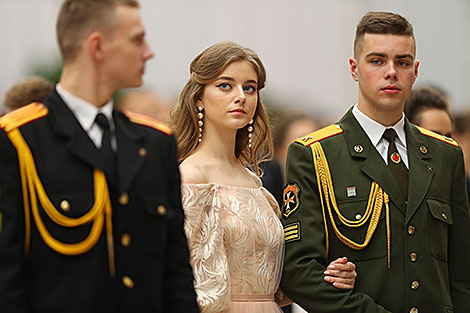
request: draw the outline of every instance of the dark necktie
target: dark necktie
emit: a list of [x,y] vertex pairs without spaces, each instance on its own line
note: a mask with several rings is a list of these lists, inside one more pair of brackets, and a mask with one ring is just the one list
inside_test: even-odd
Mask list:
[[110,125],[107,117],[102,113],[98,113],[96,117],[96,123],[103,131],[102,143],[100,151],[102,156],[103,166],[104,171],[107,175],[109,179],[115,181],[116,177],[116,155],[112,149],[111,140],[111,136]]
[[386,129],[382,137],[387,140],[390,144],[389,145],[387,156],[388,154],[388,166],[392,173],[396,181],[399,186],[402,193],[406,201],[408,197],[408,170],[401,156],[398,152],[395,142],[397,135],[396,131],[393,129]]

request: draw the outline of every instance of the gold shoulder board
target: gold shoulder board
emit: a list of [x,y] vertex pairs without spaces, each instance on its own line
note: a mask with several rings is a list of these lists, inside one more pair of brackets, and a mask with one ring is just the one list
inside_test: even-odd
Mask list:
[[434,132],[418,126],[417,127],[423,135],[442,141],[453,146],[458,147],[458,143],[451,138],[444,136],[441,135]]
[[47,115],[48,111],[47,107],[42,104],[38,102],[34,102],[13,111],[7,114],[0,118],[0,126],[4,131],[8,133],[12,130],[27,124],[33,121],[41,118]]
[[170,127],[163,123],[146,116],[132,112],[128,111],[124,111],[124,114],[129,118],[131,122],[142,125],[150,127],[159,131],[166,134],[166,135],[170,136],[172,135],[172,131]]
[[300,143],[303,145],[308,147],[309,146],[314,143],[330,137],[334,136],[343,132],[342,128],[337,124],[333,124],[313,132],[303,137],[297,139],[297,140],[294,141]]

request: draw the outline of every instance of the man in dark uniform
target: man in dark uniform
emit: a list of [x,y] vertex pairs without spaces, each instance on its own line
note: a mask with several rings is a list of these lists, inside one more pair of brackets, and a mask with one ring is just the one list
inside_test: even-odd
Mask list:
[[65,0],[61,9],[57,25],[59,41],[64,58],[64,67],[60,82],[43,103],[33,103],[6,115],[0,121],[0,268],[0,313],[39,312],[185,312],[198,312],[186,239],[183,230],[183,213],[180,197],[180,179],[177,162],[175,140],[168,128],[152,120],[133,114],[126,115],[113,109],[112,94],[122,88],[141,86],[146,61],[154,56],[146,41],[137,2],[132,0]]
[[[394,312],[398,313],[439,312],[470,312],[470,217],[465,192],[465,182],[462,151],[455,141],[410,124],[403,114],[403,106],[417,76],[419,62],[415,60],[415,43],[412,27],[403,17],[392,13],[369,12],[362,18],[357,27],[353,58],[349,59],[352,78],[359,83],[359,100],[339,122],[297,140],[290,146],[287,161],[287,184],[284,191],[283,220],[285,232],[286,252],[284,271],[281,286],[289,298],[311,312]],[[345,256],[355,263],[358,275],[354,290],[342,290],[325,283],[323,277],[327,263],[341,256]]]

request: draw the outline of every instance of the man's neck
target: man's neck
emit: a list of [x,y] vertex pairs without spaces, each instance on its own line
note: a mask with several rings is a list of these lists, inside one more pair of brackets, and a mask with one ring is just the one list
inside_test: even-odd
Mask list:
[[87,101],[97,107],[101,107],[107,103],[111,98],[114,92],[102,84],[100,84],[100,81],[95,74],[84,69],[78,69],[77,66],[64,66],[60,81],[62,88],[75,96]]
[[361,105],[361,102],[359,102],[357,108],[368,117],[386,127],[394,125],[402,118],[403,112],[402,110],[388,111],[383,111],[375,110],[369,106]]

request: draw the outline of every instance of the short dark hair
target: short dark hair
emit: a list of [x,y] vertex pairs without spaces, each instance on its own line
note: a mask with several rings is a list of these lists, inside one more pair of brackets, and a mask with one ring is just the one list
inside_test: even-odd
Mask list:
[[113,18],[114,9],[119,6],[126,6],[136,8],[140,7],[137,0],[65,0],[61,8],[56,25],[56,29],[60,48],[65,62],[72,61],[78,52],[81,41],[94,31],[98,30],[103,31],[108,30],[108,26],[114,21]]
[[442,110],[446,112],[450,118],[449,106],[446,99],[441,92],[432,87],[428,86],[424,86],[416,89],[413,89],[409,96],[405,101],[404,112],[409,121],[414,124],[420,124],[419,115],[424,111],[432,109]]
[[46,79],[41,77],[29,77],[13,85],[7,92],[5,96],[4,103],[5,110],[8,112],[19,108],[30,103],[35,102],[42,102],[53,89],[54,88],[54,84]]
[[363,38],[366,33],[375,34],[383,34],[404,35],[412,37],[415,43],[415,40],[412,26],[405,18],[398,14],[387,12],[367,12],[357,24],[354,45],[354,56],[358,55],[362,47]]

